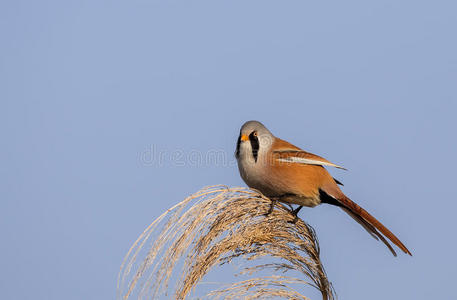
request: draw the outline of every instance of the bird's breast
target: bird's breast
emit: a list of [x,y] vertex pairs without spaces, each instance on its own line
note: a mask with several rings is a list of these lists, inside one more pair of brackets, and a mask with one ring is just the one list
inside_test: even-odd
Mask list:
[[320,204],[319,190],[326,178],[327,173],[323,167],[311,165],[302,165],[294,163],[272,163],[267,160],[259,160],[256,162],[245,159],[239,159],[238,162],[239,171],[242,178],[248,186],[258,190],[268,197],[281,197],[280,201],[307,206],[315,206]]

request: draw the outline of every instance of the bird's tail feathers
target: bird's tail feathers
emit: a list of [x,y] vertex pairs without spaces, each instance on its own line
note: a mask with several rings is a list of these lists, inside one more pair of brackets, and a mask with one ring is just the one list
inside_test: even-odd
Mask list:
[[342,209],[346,212],[355,220],[365,228],[374,238],[379,239],[387,246],[394,256],[397,256],[394,250],[390,244],[386,239],[387,238],[394,244],[400,248],[403,252],[412,256],[411,252],[407,249],[405,245],[388,229],[374,217],[370,214],[364,209],[358,205],[346,196],[343,196],[336,200],[341,204]]

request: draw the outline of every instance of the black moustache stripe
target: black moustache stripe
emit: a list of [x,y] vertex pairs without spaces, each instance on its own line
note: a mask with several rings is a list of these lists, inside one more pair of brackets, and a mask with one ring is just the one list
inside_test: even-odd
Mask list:
[[253,132],[249,135],[249,139],[251,144],[253,157],[254,157],[255,162],[257,162],[259,147],[259,142],[258,137],[254,135],[254,132]]
[[238,138],[237,143],[236,149],[235,156],[238,160],[240,152],[241,136],[241,131],[240,134]]

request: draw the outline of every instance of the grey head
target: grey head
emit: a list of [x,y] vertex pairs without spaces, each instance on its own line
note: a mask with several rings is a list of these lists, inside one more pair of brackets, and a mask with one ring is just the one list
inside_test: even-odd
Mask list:
[[238,160],[243,159],[250,158],[257,162],[259,156],[263,156],[270,148],[275,138],[274,136],[261,122],[252,120],[247,122],[243,124],[240,130],[240,134],[238,138],[235,156]]

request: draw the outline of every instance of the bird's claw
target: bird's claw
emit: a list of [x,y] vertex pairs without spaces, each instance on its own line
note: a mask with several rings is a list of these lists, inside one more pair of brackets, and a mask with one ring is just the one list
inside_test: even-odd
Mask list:
[[294,210],[291,211],[291,213],[294,217],[294,219],[292,221],[288,221],[288,223],[295,224],[298,220],[298,212],[300,211],[303,206],[300,206]]

